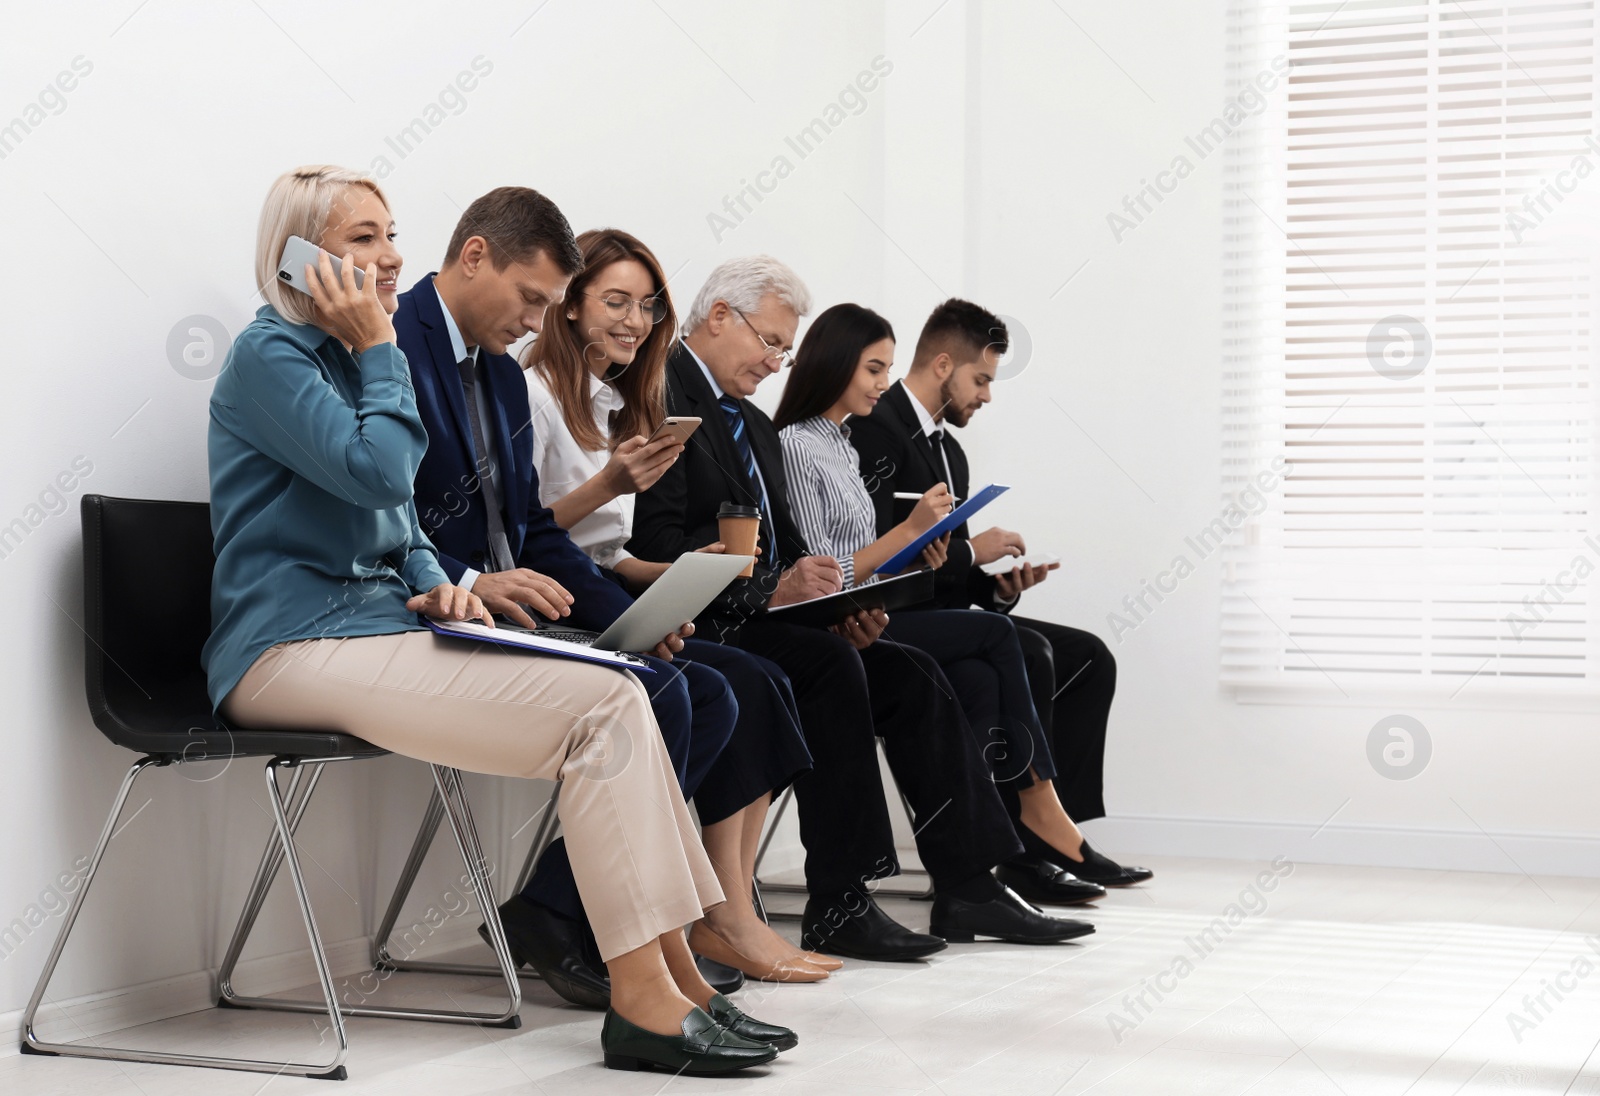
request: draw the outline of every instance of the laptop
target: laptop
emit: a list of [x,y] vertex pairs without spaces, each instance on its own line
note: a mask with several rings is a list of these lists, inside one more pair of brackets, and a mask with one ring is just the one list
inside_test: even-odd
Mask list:
[[594,632],[540,620],[534,630],[496,620],[498,626],[544,638],[602,650],[650,653],[665,637],[699,615],[755,558],[749,555],[698,553],[683,553],[605,632]]

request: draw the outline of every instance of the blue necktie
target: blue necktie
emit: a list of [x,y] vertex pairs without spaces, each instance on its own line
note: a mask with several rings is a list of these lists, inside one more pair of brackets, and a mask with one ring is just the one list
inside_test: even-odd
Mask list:
[[753,490],[759,494],[761,486],[752,447],[746,432],[740,402],[730,397],[724,396],[718,401],[725,414],[737,448],[743,461],[745,470]]

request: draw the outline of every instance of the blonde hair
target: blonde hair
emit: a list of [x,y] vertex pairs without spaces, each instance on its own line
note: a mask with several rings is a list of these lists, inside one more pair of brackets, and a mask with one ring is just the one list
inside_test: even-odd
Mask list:
[[388,199],[379,185],[365,174],[333,165],[308,165],[288,171],[275,180],[264,203],[259,221],[255,262],[255,279],[265,300],[284,318],[295,324],[314,324],[314,304],[310,296],[286,284],[278,276],[278,266],[285,243],[292,234],[319,245],[335,200],[355,186],[372,191],[388,209]]

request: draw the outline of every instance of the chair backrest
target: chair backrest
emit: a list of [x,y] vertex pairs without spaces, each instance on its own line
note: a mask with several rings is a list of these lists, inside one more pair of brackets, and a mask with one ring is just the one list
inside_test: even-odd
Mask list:
[[86,692],[91,713],[98,728],[120,746],[187,759],[229,756],[228,736],[212,718],[199,656],[211,629],[209,601],[214,561],[208,504],[201,503],[129,499],[87,494],[81,504],[84,550],[86,661]]

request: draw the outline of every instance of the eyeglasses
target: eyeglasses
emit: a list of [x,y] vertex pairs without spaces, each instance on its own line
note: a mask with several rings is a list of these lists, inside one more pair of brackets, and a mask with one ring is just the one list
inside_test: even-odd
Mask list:
[[764,356],[767,360],[777,362],[782,369],[793,363],[793,355],[788,351],[770,345],[760,333],[754,327],[744,312],[730,304],[729,306],[751,330],[763,347],[765,352]]
[[659,324],[667,318],[668,306],[666,300],[658,296],[654,296],[641,300],[634,300],[621,293],[602,294],[584,294],[602,302],[609,317],[614,321],[622,321],[627,319],[635,307],[639,309],[641,316],[651,325]]

